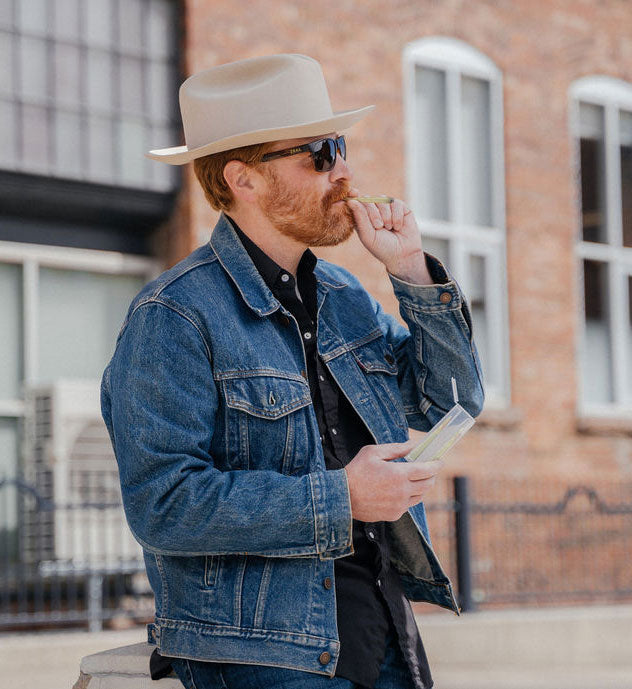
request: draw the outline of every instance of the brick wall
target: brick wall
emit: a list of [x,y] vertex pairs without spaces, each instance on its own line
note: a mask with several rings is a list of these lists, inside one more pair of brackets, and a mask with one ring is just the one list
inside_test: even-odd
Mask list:
[[[225,62],[275,52],[301,52],[321,61],[335,110],[375,103],[377,110],[347,132],[350,162],[362,191],[405,195],[401,57],[405,44],[425,36],[442,35],[461,39],[490,57],[502,71],[504,88],[507,258],[512,407],[503,413],[485,412],[479,423],[449,458],[449,469],[483,476],[489,473],[520,476],[556,474],[574,478],[632,475],[632,419],[613,428],[584,424],[580,434],[575,411],[577,382],[575,343],[579,308],[574,251],[579,216],[573,166],[573,147],[568,128],[568,86],[577,78],[592,74],[605,74],[632,82],[632,11],[627,0],[476,0],[393,0],[387,3],[370,0],[252,0],[246,6],[223,0],[187,0],[185,7],[185,74]],[[207,239],[215,221],[187,165],[184,195],[165,245],[170,264]],[[317,253],[352,270],[389,311],[398,312],[384,269],[354,239],[345,245]]]

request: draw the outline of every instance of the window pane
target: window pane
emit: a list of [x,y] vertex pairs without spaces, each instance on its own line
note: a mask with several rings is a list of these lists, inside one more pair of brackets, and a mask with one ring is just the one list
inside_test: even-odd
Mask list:
[[84,22],[86,35],[85,40],[88,45],[106,48],[110,48],[112,44],[113,8],[112,0],[90,0],[92,1],[82,3],[84,14]]
[[0,2],[0,26],[10,29],[14,28],[13,27],[13,3],[4,1],[5,2]]
[[92,116],[88,118],[89,160],[89,175],[91,180],[106,183],[112,183],[114,178],[114,166],[113,159],[114,149],[112,139],[112,123],[110,119],[105,117]]
[[446,97],[446,80],[444,72],[432,69],[417,67],[415,71],[415,121],[417,150],[414,152],[418,187],[416,191],[419,199],[419,212],[424,218],[444,220],[449,220],[448,195],[448,172]]
[[16,162],[15,155],[16,140],[15,119],[15,107],[14,103],[0,100],[0,165],[4,168],[13,168]]
[[[18,471],[18,442],[18,420],[13,418],[0,418],[0,478],[16,478]],[[0,490],[0,540],[2,536],[2,528],[13,530],[17,525],[17,493],[15,489],[7,488]]]
[[461,87],[461,171],[463,207],[463,219],[468,223],[488,226],[492,226],[491,199],[491,146],[490,123],[490,90],[488,81],[463,76]]
[[178,93],[174,78],[172,66],[169,63],[161,62],[150,64],[148,69],[149,85],[148,89],[149,103],[148,114],[154,122],[168,123],[172,118],[173,104],[177,99]]
[[46,173],[48,170],[48,125],[47,112],[45,108],[25,105],[22,109],[23,140],[23,152],[24,156],[23,161],[30,171]]
[[55,140],[56,162],[55,167],[57,174],[63,177],[68,177],[75,178],[81,176],[81,153],[80,140],[81,124],[80,115],[59,110],[56,112],[55,125]]
[[86,272],[42,268],[40,273],[39,375],[41,382],[50,382],[61,377],[76,378],[99,378],[113,351],[116,338],[130,302],[145,282],[140,277],[104,275]]
[[91,111],[111,112],[113,108],[112,73],[111,57],[110,53],[100,50],[87,50],[87,98],[88,106]]
[[604,107],[580,103],[580,150],[583,241],[607,243],[605,176],[604,115]]
[[54,10],[54,34],[56,38],[69,41],[78,41],[79,33],[80,0],[56,0]]
[[177,20],[176,12],[177,4],[171,0],[152,0],[148,5],[149,14],[147,27],[148,53],[152,58],[168,58],[174,53],[173,45],[176,34]]
[[81,54],[80,50],[78,46],[60,43],[55,46],[54,68],[55,74],[54,79],[55,97],[59,106],[77,108],[79,104],[80,96],[80,86],[81,80],[80,76]]
[[2,65],[0,72],[0,94],[12,94],[14,86],[14,73],[15,71],[13,63],[13,34],[4,31],[0,31],[0,65]]
[[145,137],[145,132],[142,121],[125,119],[118,123],[119,127],[117,141],[119,148],[119,161],[121,166],[118,177],[120,182],[134,186],[139,186],[143,184],[145,178],[146,160],[144,154],[146,150]]
[[20,386],[23,376],[23,347],[22,334],[23,326],[22,315],[23,307],[21,282],[22,278],[21,266],[0,263],[0,293],[2,297],[0,301],[0,331],[2,335],[0,339],[0,399],[15,399],[21,396]]
[[472,318],[474,335],[485,378],[488,383],[493,385],[498,383],[490,366],[489,337],[489,319],[486,289],[486,275],[487,269],[485,256],[470,255],[469,260],[469,290],[467,296]]
[[142,51],[142,44],[141,37],[143,36],[142,5],[142,0],[125,0],[124,6],[120,6],[118,23],[119,41],[119,47],[120,51],[128,55],[140,55]]
[[424,250],[438,259],[447,267],[449,267],[449,244],[448,240],[431,237],[422,236],[422,245]]
[[42,35],[46,33],[47,23],[47,4],[47,0],[23,0],[17,2],[17,22],[20,32],[32,34],[38,34]]
[[20,51],[21,93],[23,98],[40,103],[45,103],[47,94],[47,83],[46,78],[47,60],[46,41],[40,39],[20,37]]
[[585,328],[582,369],[583,373],[585,403],[609,403],[614,400],[613,390],[609,309],[608,268],[606,263],[590,260],[584,260],[584,290]]
[[125,57],[120,60],[120,96],[121,110],[126,114],[139,115],[143,115],[143,82],[142,61],[139,59]]
[[621,174],[622,219],[623,239],[623,245],[626,247],[632,247],[632,113],[628,112],[620,112],[620,152]]

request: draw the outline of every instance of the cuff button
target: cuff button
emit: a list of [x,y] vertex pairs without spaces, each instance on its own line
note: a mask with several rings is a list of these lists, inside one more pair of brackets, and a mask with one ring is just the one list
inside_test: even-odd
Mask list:
[[442,292],[439,298],[441,302],[445,304],[449,303],[452,299],[452,295],[448,292]]
[[322,665],[326,665],[330,662],[331,658],[331,656],[329,652],[325,651],[319,656],[319,661]]

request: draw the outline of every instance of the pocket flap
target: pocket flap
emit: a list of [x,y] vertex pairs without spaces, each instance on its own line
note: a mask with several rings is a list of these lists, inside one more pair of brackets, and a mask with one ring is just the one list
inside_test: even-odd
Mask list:
[[398,373],[397,363],[391,346],[381,338],[377,338],[363,345],[351,350],[360,367],[366,372],[382,372],[394,375]]
[[241,377],[228,378],[223,380],[226,402],[229,407],[242,410],[250,414],[263,418],[276,419],[311,403],[311,397],[308,384],[304,379],[297,380],[271,375],[255,375],[247,374]]

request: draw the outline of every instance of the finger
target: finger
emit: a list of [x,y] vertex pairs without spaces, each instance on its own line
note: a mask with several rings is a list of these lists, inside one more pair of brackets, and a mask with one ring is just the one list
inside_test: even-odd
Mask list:
[[393,227],[391,209],[391,203],[380,203],[376,206],[381,216],[382,221],[384,226],[387,230],[391,230]]
[[395,199],[391,205],[392,226],[394,230],[401,231],[403,227],[404,217],[404,211],[405,207],[402,201]]
[[406,468],[409,481],[418,481],[427,479],[437,474],[445,466],[443,460],[431,460],[433,461],[421,462],[411,462]]
[[434,486],[436,482],[436,477],[433,476],[429,478],[422,481],[417,481],[411,484],[410,493],[410,499],[419,498],[426,494],[428,490]]
[[415,447],[417,443],[415,440],[409,440],[402,443],[387,443],[374,446],[376,456],[381,459],[385,459],[385,460],[403,457]]
[[368,203],[370,204],[365,204],[368,216],[372,225],[374,229],[382,229],[384,226],[384,222],[382,216],[375,203]]

